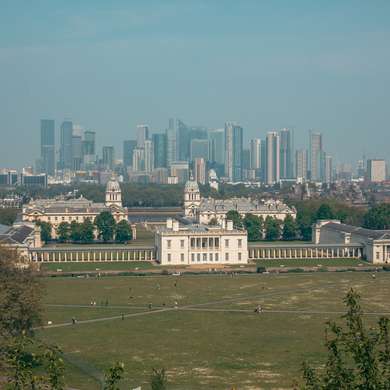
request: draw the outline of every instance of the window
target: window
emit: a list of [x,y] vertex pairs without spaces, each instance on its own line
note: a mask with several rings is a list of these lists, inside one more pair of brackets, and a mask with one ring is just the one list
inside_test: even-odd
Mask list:
[[242,239],[238,239],[238,248],[242,248]]
[[212,263],[213,259],[213,253],[210,253],[209,255],[209,259]]
[[219,248],[219,239],[217,236],[215,239],[215,246],[214,244],[215,248]]
[[169,248],[170,250],[171,246],[171,240],[167,240],[167,248]]
[[191,248],[195,248],[196,241],[195,238],[191,238]]
[[228,248],[229,246],[229,240],[227,239],[225,239],[225,247]]
[[184,253],[181,253],[180,258],[181,258],[181,262],[184,262]]
[[198,252],[197,257],[197,261],[200,262],[200,255]]
[[376,252],[376,259],[379,260],[380,258],[380,253],[378,252]]
[[207,246],[207,238],[202,238],[202,248],[206,248]]
[[170,262],[171,262],[171,255],[169,252],[167,255],[167,261]]
[[65,219],[64,215],[62,218],[62,221],[66,220]]
[[48,218],[49,222],[51,219],[50,215]]
[[207,260],[207,255],[205,252],[203,255],[203,261],[206,262]]
[[215,261],[218,262],[219,260],[219,254],[217,253],[215,253]]
[[55,218],[55,221],[59,220],[58,219],[57,215]]
[[180,240],[180,247],[183,248],[184,248],[184,240]]
[[191,255],[191,261],[194,262],[195,260],[195,255],[193,252]]
[[241,252],[239,252],[238,255],[238,260],[241,261],[242,255],[241,257]]
[[214,240],[211,236],[209,239],[209,247],[211,247],[211,249],[214,245]]
[[225,261],[229,261],[229,253],[225,253]]

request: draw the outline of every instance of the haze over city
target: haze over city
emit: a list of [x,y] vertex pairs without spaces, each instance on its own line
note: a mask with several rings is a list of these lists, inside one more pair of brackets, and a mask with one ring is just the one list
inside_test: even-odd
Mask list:
[[163,132],[168,126],[168,117],[177,117],[190,125],[199,125],[211,128],[223,128],[225,121],[235,120],[243,127],[246,142],[255,137],[264,138],[268,131],[285,127],[295,128],[296,147],[307,145],[309,128],[321,131],[328,151],[336,162],[354,162],[363,157],[386,158],[390,135],[387,112],[390,95],[388,65],[390,59],[388,18],[390,7],[389,1],[329,1],[320,3],[309,1],[241,2],[225,1],[223,7],[217,1],[117,2],[105,3],[99,2],[3,1],[0,14],[0,126],[2,137],[0,145],[0,165],[19,168],[33,163],[40,154],[40,118],[56,119],[56,138],[58,142],[60,123],[67,118],[89,130],[97,131],[97,147],[112,145],[120,152],[123,140],[136,138],[136,124],[147,123],[153,132]]

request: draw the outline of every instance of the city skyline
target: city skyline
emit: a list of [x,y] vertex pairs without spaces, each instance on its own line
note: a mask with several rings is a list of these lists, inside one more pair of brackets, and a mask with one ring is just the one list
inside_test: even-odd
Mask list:
[[[54,119],[58,124],[68,117],[99,134],[97,146],[112,145],[119,151],[123,139],[134,139],[137,124],[148,123],[152,131],[163,132],[166,127],[166,118],[176,116],[191,124],[220,129],[226,121],[237,121],[244,128],[247,139],[258,138],[275,128],[295,128],[296,147],[302,147],[310,128],[322,132],[327,141],[328,149],[336,161],[354,162],[362,157],[385,158],[390,140],[387,117],[387,103],[390,98],[387,64],[390,58],[388,43],[390,32],[386,17],[390,8],[389,2],[330,1],[323,7],[301,0],[290,7],[285,0],[270,4],[251,1],[241,4],[227,1],[222,14],[216,3],[199,1],[144,4],[136,1],[129,5],[115,0],[108,7],[70,1],[60,6],[48,1],[40,1],[40,7],[11,1],[0,15],[1,122],[0,165],[22,167],[37,157],[40,146],[35,136],[41,118]],[[14,19],[21,23],[9,23]]]

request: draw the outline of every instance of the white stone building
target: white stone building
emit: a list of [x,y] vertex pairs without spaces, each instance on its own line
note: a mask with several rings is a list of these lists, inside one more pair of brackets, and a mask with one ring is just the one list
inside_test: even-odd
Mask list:
[[215,218],[219,224],[223,224],[226,219],[226,214],[232,210],[236,210],[243,218],[247,214],[252,214],[261,217],[265,220],[267,216],[276,218],[282,221],[289,215],[296,219],[296,210],[277,200],[260,201],[247,198],[215,199],[213,198],[201,198],[198,184],[194,181],[188,181],[185,186],[184,191],[184,213],[186,217],[194,219],[197,223],[204,224],[209,224],[211,220]]
[[343,224],[338,220],[323,220],[317,222],[313,228],[313,243],[317,245],[328,244],[335,245],[356,246],[360,246],[362,250],[362,257],[368,261],[375,264],[385,264],[390,263],[390,230],[374,230]]
[[180,225],[177,220],[168,219],[165,227],[158,228],[156,232],[155,239],[156,254],[157,260],[161,265],[194,265],[207,264],[211,265],[226,264],[232,265],[243,264],[247,264],[248,258],[247,231],[233,229],[233,221],[227,221],[226,227],[216,226],[211,227],[203,225]]
[[119,183],[115,178],[111,178],[108,182],[106,188],[105,203],[96,203],[82,197],[75,199],[42,199],[32,200],[30,203],[23,207],[22,216],[23,221],[30,222],[35,222],[39,221],[51,223],[52,227],[52,237],[56,239],[56,229],[61,222],[66,222],[70,223],[74,221],[81,223],[88,218],[93,222],[96,216],[105,211],[109,211],[113,216],[117,223],[122,220],[128,220],[128,214],[127,208],[122,207],[121,190]]

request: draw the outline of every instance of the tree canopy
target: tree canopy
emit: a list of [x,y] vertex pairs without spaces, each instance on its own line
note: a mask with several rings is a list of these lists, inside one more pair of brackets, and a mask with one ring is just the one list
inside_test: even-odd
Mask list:
[[233,225],[234,227],[239,229],[242,228],[243,224],[241,215],[235,210],[229,210],[226,215],[226,219],[229,220],[233,221]]
[[265,232],[265,236],[266,240],[270,241],[274,241],[280,239],[281,233],[281,223],[278,219],[268,216],[267,217],[264,224]]
[[287,215],[283,222],[283,224],[282,239],[287,241],[291,240],[295,240],[297,238],[298,228],[297,224],[295,220],[291,215]]
[[126,220],[122,220],[116,225],[115,234],[116,241],[123,243],[130,241],[132,238],[132,232],[131,228],[129,224]]
[[262,232],[264,223],[263,219],[256,216],[252,214],[247,214],[244,219],[243,222],[244,226],[247,231],[248,235],[248,241],[258,241],[262,239]]
[[112,240],[114,236],[116,223],[114,218],[111,213],[107,211],[102,211],[95,219],[95,224],[97,227],[99,236],[102,240],[106,242]]
[[364,227],[371,229],[380,229],[378,230],[390,229],[390,204],[383,203],[373,207],[365,214],[364,219]]

